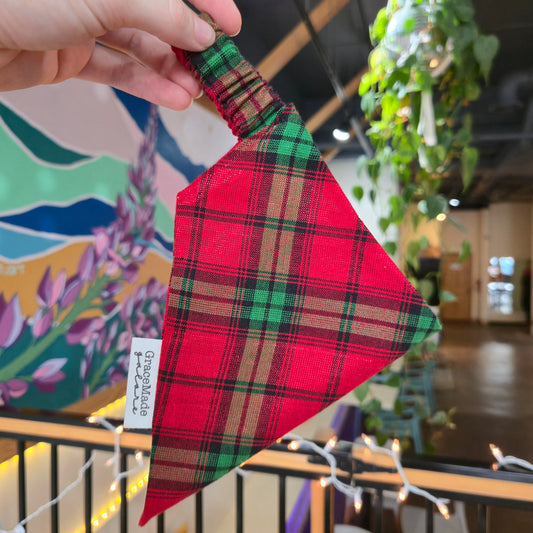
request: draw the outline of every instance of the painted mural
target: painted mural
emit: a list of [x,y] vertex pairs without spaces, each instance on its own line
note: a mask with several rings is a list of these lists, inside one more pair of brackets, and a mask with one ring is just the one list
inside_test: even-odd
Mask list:
[[146,102],[111,89],[73,80],[60,85],[0,94],[0,405],[27,406],[57,410],[126,378],[131,336],[159,338],[162,326],[172,251],[174,202],[176,194],[234,145],[234,137],[220,120],[196,105],[181,113],[156,108]]

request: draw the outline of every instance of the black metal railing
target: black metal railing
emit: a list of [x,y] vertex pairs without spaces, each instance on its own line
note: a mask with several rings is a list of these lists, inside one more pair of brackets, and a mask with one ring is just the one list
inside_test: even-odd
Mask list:
[[[533,474],[524,472],[493,470],[489,464],[450,463],[439,459],[416,456],[402,458],[403,466],[412,483],[431,491],[436,496],[456,501],[471,502],[477,505],[477,526],[479,532],[487,531],[487,514],[490,507],[497,506],[533,510]],[[44,442],[50,444],[50,499],[57,497],[59,490],[59,465],[61,458],[57,446],[68,446],[85,450],[86,462],[94,451],[113,452],[113,436],[109,431],[90,424],[80,417],[64,415],[0,410],[0,438],[15,439],[18,456],[17,483],[19,520],[23,520],[31,510],[27,509],[27,466],[24,453],[28,442]],[[384,491],[398,491],[401,487],[401,479],[384,457],[362,448],[354,448],[351,443],[339,443],[334,452],[339,466],[337,476],[342,482],[356,484],[364,489],[366,505],[370,502],[373,520],[362,525],[377,533],[384,532]],[[266,473],[278,477],[277,496],[278,516],[272,525],[272,532],[276,529],[281,533],[294,533],[287,519],[287,480],[292,477],[316,482],[329,474],[329,468],[320,457],[306,451],[290,451],[287,440],[276,443],[267,450],[256,455],[239,468],[245,471]],[[335,490],[330,486],[318,491],[320,502],[315,497],[310,505],[321,507],[320,519],[313,519],[310,529],[311,533],[332,533],[334,520]],[[127,471],[128,457],[140,450],[148,453],[151,439],[148,434],[127,431],[121,436],[120,471]],[[97,488],[93,474],[93,466],[89,466],[84,473],[83,490],[85,532],[93,532],[93,495]],[[244,533],[245,479],[237,474],[235,502],[236,508],[235,532]],[[128,533],[128,506],[126,478],[120,484],[119,532]],[[204,533],[204,505],[202,491],[194,496],[195,533]],[[52,533],[60,533],[59,502],[51,507],[50,528]],[[434,531],[434,506],[430,501],[426,506],[426,532]],[[163,513],[157,520],[157,533],[165,533],[165,517]],[[270,495],[269,500],[276,501],[275,495]],[[172,532],[177,528],[167,524]]]

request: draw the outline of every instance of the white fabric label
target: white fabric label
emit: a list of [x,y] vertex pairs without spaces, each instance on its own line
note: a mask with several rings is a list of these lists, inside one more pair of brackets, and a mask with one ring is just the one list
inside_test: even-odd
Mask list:
[[124,428],[135,429],[151,429],[153,418],[159,361],[162,341],[158,339],[150,339],[133,337],[132,341],[129,365],[124,423]]

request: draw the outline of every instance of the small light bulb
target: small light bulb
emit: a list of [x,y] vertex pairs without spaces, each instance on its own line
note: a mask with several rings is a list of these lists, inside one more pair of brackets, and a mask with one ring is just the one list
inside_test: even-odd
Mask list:
[[148,481],[148,475],[147,473],[144,477],[144,480],[147,481]]
[[114,482],[110,485],[110,491],[112,492],[116,490],[117,488],[117,484],[118,483]]
[[277,444],[280,444],[282,442],[282,438],[278,438],[276,441]]
[[101,515],[101,516],[103,519],[107,519],[108,515],[107,516],[107,512],[104,511]]
[[135,460],[139,462],[143,460],[143,456],[142,452],[137,452],[135,455]]
[[491,443],[490,446],[491,451],[493,455],[498,461],[498,462],[502,459],[503,455],[499,447]]
[[290,442],[288,446],[289,449],[295,451],[299,449],[299,444],[298,442],[293,440],[293,441]]
[[98,519],[94,519],[92,523],[93,523],[94,526],[98,526],[99,525],[99,521]]
[[122,433],[124,428],[123,425],[119,425],[121,426],[116,427],[115,432],[116,434],[120,434]]
[[327,445],[330,449],[335,447],[337,443],[337,439],[336,437],[332,437],[328,440]]
[[398,453],[400,450],[400,443],[398,439],[394,439],[392,445],[392,451],[396,453]]
[[361,511],[362,505],[362,501],[358,499],[354,501],[354,506],[356,513],[359,513]]
[[450,518],[449,511],[446,505],[441,503],[438,506],[438,508],[440,512],[444,517],[446,520]]
[[140,488],[143,487],[144,483],[143,480],[140,480],[138,483],[138,485]]
[[134,493],[136,493],[137,489],[137,488],[136,486],[132,486],[131,488],[131,492]]
[[326,478],[322,477],[319,482],[321,487],[324,488],[328,485],[328,482]]
[[337,140],[341,142],[345,142],[349,140],[350,138],[350,132],[346,130],[338,128],[335,128],[332,133],[333,137]]
[[398,501],[400,502],[404,502],[406,499],[408,494],[404,486],[398,493]]
[[92,424],[96,422],[96,418],[95,416],[91,416],[87,418],[87,421]]
[[438,59],[434,58],[430,60],[429,67],[433,69],[434,68],[436,68],[439,64],[439,63]]
[[110,509],[111,512],[115,512],[116,508],[117,507],[113,504],[114,505],[111,505],[109,509]]
[[372,439],[367,435],[363,433],[362,432],[361,436],[367,447],[372,448],[374,447],[374,443]]

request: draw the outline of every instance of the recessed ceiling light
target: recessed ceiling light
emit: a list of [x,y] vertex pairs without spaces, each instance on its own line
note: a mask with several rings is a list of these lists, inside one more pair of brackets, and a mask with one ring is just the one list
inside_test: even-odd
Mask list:
[[332,133],[334,138],[339,141],[341,142],[345,142],[349,140],[350,139],[350,135],[349,131],[339,128],[335,128]]
[[456,207],[460,205],[460,200],[456,198],[453,198],[449,200],[449,205],[453,207]]

